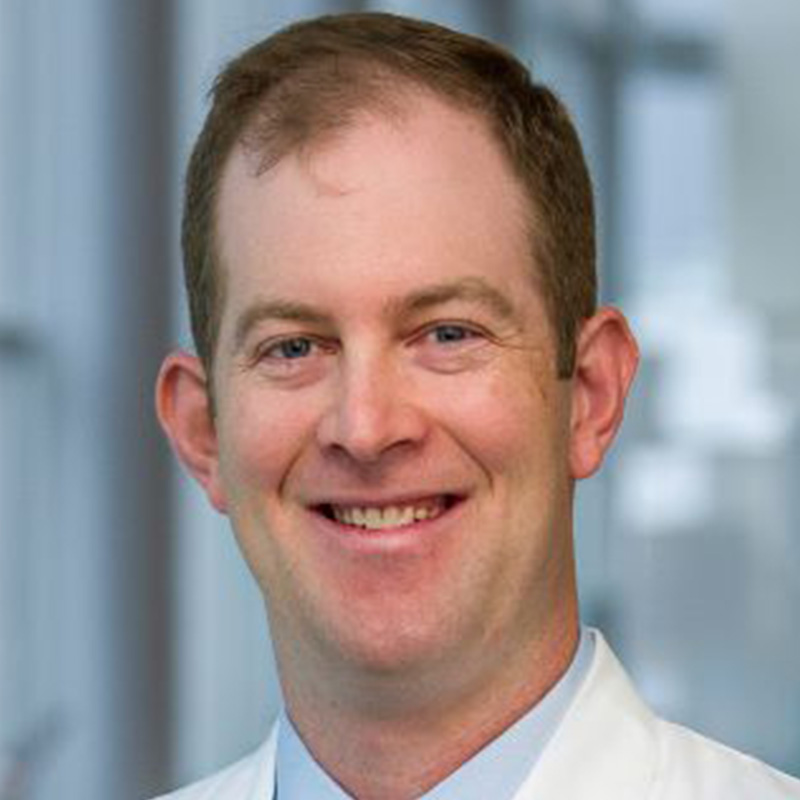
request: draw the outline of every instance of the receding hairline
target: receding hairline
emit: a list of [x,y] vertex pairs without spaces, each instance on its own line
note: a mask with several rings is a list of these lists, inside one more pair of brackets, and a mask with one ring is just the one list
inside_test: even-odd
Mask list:
[[[277,122],[264,112],[275,100],[275,95],[296,85],[296,76],[289,76],[260,98],[229,151],[220,172],[222,178],[236,153],[244,153],[252,165],[256,176],[265,173],[285,158],[294,154],[304,155],[332,143],[370,118],[401,124],[408,120],[420,106],[420,101],[430,100],[470,117],[482,125],[513,174],[517,168],[496,128],[496,123],[489,109],[481,108],[478,96],[469,96],[466,91],[451,94],[419,77],[407,74],[379,61],[371,62],[366,56],[349,57],[359,82],[342,90],[342,94],[337,90],[323,93],[318,90],[309,90],[325,96],[321,106],[326,110],[325,119],[309,125],[307,129],[287,136],[285,119]],[[331,103],[343,101],[335,113],[330,110]],[[523,190],[524,182],[518,179]]]
[[[387,13],[331,15],[291,25],[242,53],[219,73],[212,92],[213,105],[189,162],[183,230],[184,260],[194,338],[207,366],[212,366],[224,293],[224,267],[217,255],[214,229],[220,177],[243,135],[262,170],[310,140],[320,140],[347,126],[354,111],[395,103],[402,86],[430,93],[448,105],[488,121],[490,134],[520,183],[527,203],[526,230],[529,240],[530,272],[544,294],[546,307],[559,341],[559,371],[566,378],[574,369],[575,327],[597,307],[591,182],[577,133],[562,102],[546,85],[535,81],[529,67],[500,45],[440,26]],[[570,181],[570,187],[557,176],[563,172]]]
[[[481,109],[476,102],[468,102],[464,96],[453,97],[436,88],[376,61],[371,77],[378,78],[381,92],[365,93],[331,124],[309,130],[308,135],[269,152],[271,142],[258,138],[257,108],[243,128],[223,162],[213,209],[213,222],[210,239],[217,295],[216,312],[220,323],[226,299],[225,281],[227,268],[222,254],[220,228],[220,206],[226,182],[235,161],[241,159],[246,163],[252,178],[262,177],[286,158],[296,156],[303,160],[310,158],[321,149],[331,146],[368,119],[372,118],[400,125],[413,116],[421,100],[431,100],[471,118],[483,128],[520,194],[522,211],[520,223],[525,226],[525,234],[531,244],[534,237],[548,233],[539,208],[541,199],[533,193],[519,171],[501,136],[495,129],[496,123],[489,111]],[[529,249],[530,275],[537,289],[542,290],[542,268],[535,256],[536,246]],[[270,104],[271,96],[269,91],[259,101],[258,106]],[[367,58],[359,57],[365,67],[369,66]]]

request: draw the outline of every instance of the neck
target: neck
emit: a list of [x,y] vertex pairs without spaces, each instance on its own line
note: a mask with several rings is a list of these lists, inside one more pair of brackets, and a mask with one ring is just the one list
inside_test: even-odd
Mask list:
[[416,797],[438,784],[536,705],[566,671],[577,647],[578,633],[577,615],[554,626],[551,633],[507,654],[494,657],[495,670],[461,668],[460,680],[443,680],[442,674],[341,675],[339,680],[331,680],[331,671],[320,680],[302,680],[303,673],[294,673],[292,679],[283,681],[287,710],[313,758],[352,796],[361,800],[403,800]]

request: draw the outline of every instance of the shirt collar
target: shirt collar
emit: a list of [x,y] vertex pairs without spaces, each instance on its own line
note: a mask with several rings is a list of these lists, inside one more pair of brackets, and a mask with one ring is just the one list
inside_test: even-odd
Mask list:
[[[419,800],[484,800],[488,797],[498,800],[510,800],[535,765],[563,718],[591,665],[595,646],[593,632],[582,628],[578,646],[568,669],[539,703],[453,773],[423,796]],[[314,760],[285,711],[281,710],[279,724],[276,772],[278,789],[275,800],[347,800],[352,800]]]

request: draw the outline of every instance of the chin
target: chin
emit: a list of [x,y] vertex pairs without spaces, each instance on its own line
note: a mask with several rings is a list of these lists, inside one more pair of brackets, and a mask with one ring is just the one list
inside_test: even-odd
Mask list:
[[434,676],[442,670],[452,675],[453,666],[469,658],[468,653],[478,648],[477,637],[457,627],[457,620],[444,612],[435,613],[429,605],[427,613],[416,606],[412,609],[393,609],[394,614],[385,606],[378,613],[366,615],[360,614],[357,619],[327,627],[327,645],[341,664],[352,674],[359,674],[363,677],[384,682],[397,681],[404,682],[423,680],[426,675]]
[[424,671],[429,666],[439,661],[446,648],[433,637],[426,637],[416,633],[400,633],[392,631],[382,636],[336,642],[343,659],[348,661],[351,667],[366,675],[390,678],[416,674]]

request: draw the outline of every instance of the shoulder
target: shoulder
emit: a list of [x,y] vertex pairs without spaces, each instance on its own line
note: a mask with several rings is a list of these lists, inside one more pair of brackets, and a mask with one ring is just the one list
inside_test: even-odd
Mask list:
[[153,800],[249,800],[257,798],[262,800],[271,796],[274,777],[274,761],[277,726],[273,726],[270,736],[257,750],[235,763],[208,777],[174,792],[154,798]]
[[800,782],[769,767],[755,759],[737,752],[678,725],[661,720],[645,703],[601,635],[595,631],[595,653],[593,663],[574,701],[531,775],[520,798],[570,798],[574,800],[587,800],[598,797],[613,797],[617,800],[694,800],[698,798],[724,798],[730,800],[800,800]]
[[621,665],[598,632],[594,682],[587,686],[586,707],[596,710],[595,734],[601,731],[607,744],[610,760],[606,766],[614,762],[620,775],[631,773],[630,756],[634,753],[641,770],[638,796],[654,800],[684,800],[688,798],[724,798],[731,800],[800,800],[800,781],[781,772],[750,756],[746,755],[683,726],[662,719],[653,712],[639,695]]
[[660,748],[659,771],[661,791],[656,796],[667,800],[676,797],[696,796],[701,797],[756,798],[763,800],[800,800],[800,781],[780,772],[758,760],[712,740],[684,727],[658,719],[657,725]]
[[245,758],[206,778],[169,794],[160,796],[154,800],[210,800],[218,798],[234,798],[238,800],[245,800],[255,754],[251,754]]

